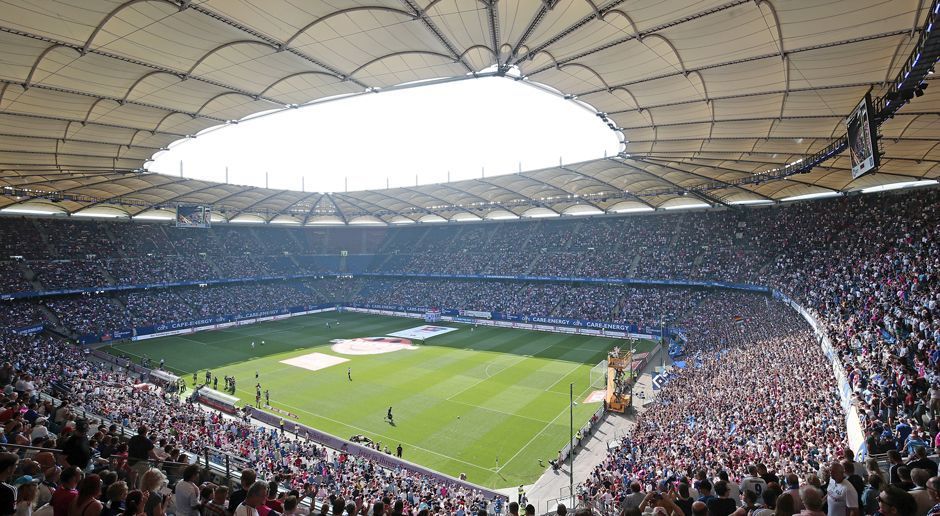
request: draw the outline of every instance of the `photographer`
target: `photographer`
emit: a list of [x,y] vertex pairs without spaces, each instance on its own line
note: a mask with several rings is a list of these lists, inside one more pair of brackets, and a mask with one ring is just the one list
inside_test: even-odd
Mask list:
[[673,489],[664,494],[658,491],[652,491],[645,496],[638,508],[640,512],[645,512],[647,507],[651,507],[654,514],[661,514],[665,516],[684,516],[682,509],[675,503],[676,493]]

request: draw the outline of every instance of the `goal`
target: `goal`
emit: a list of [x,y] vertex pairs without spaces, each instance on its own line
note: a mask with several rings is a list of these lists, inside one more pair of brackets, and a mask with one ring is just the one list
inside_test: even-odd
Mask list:
[[603,360],[590,369],[590,387],[597,389],[606,388],[607,382],[607,374],[608,364],[607,360]]

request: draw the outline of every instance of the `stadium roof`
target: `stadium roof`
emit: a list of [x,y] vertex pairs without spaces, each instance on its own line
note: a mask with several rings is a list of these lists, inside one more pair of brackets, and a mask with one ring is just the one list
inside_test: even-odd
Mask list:
[[[715,205],[779,200],[809,194],[850,190],[940,175],[940,101],[931,88],[883,123],[881,170],[853,181],[846,153],[825,160],[807,173],[783,178],[754,176],[810,157],[844,134],[844,119],[868,91],[881,98],[910,59],[934,6],[922,0],[849,0],[833,2],[762,0],[701,1],[625,0],[340,0],[311,2],[227,0],[74,0],[55,2],[0,0],[0,188],[0,208],[52,202],[66,212],[110,206],[133,215],[177,204],[210,204],[230,218],[261,213],[260,219],[306,223],[430,220],[662,208],[692,203]],[[625,140],[622,156],[504,176],[410,188],[339,193],[316,193],[238,186],[146,173],[142,165],[173,141],[258,114],[342,95],[364,94],[422,80],[468,78],[495,65],[500,75],[516,65],[525,80],[544,84],[570,100],[593,106]]]

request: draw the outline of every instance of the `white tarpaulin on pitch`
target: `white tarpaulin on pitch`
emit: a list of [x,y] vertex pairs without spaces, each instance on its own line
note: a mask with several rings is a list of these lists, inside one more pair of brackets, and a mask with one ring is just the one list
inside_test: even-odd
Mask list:
[[387,334],[390,336],[419,340],[425,340],[432,337],[458,330],[456,328],[432,325],[424,325],[422,326]]

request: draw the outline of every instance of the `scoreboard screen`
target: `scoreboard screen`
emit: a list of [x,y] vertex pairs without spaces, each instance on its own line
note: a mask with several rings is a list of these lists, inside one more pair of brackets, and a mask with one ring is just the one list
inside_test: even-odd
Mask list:
[[877,169],[879,165],[879,156],[875,144],[876,133],[877,129],[871,117],[873,112],[870,94],[866,95],[846,120],[849,153],[851,157],[852,175],[854,179]]
[[176,227],[205,228],[209,228],[211,224],[211,208],[206,206],[178,206],[176,214]]

